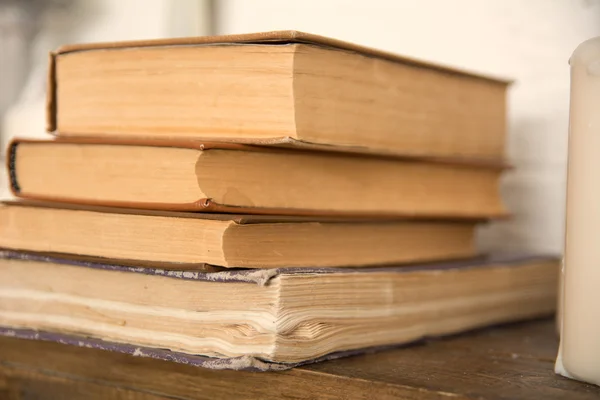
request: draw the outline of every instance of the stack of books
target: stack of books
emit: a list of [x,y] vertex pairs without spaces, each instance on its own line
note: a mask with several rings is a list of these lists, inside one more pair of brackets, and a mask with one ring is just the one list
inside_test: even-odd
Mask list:
[[12,190],[19,200],[0,206],[0,334],[56,341],[218,368],[271,370],[391,346],[494,324],[550,314],[555,310],[558,260],[542,255],[489,257],[476,251],[475,230],[480,223],[507,215],[498,190],[504,159],[506,82],[313,35],[288,31],[242,35],[64,46],[51,56],[48,92],[48,130],[57,136],[48,140],[15,140],[9,147],[9,172]]

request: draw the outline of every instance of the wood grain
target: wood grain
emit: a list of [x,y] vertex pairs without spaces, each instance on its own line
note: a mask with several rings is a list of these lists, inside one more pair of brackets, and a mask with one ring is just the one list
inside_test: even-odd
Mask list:
[[7,400],[62,399],[71,399],[102,400],[106,399],[129,400],[157,400],[167,398],[162,396],[130,389],[111,386],[110,384],[76,380],[69,377],[55,376],[34,371],[17,371],[0,365],[0,371],[4,376],[5,380],[0,382],[0,399]]
[[600,395],[600,388],[563,378],[554,374],[553,366],[557,345],[553,319],[493,328],[389,351],[326,362],[279,373],[256,373],[240,371],[219,371],[196,368],[183,365],[55,344],[4,338],[0,339],[0,399],[94,399],[99,398],[136,399],[217,399],[221,398],[268,399],[372,399],[530,399],[597,399]]

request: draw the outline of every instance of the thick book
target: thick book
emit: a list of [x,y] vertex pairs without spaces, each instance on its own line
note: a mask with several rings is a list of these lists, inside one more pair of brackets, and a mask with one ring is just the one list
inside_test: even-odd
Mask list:
[[309,266],[323,267],[379,265],[471,257],[476,255],[474,240],[476,222],[348,219],[329,217],[293,217],[157,211],[47,203],[16,202],[0,204],[0,248],[82,255],[146,263],[179,269],[183,263],[195,268],[209,266],[259,268],[267,268]]
[[52,141],[16,140],[9,146],[8,165],[11,187],[16,196],[31,199],[137,208],[188,211],[211,211],[237,213],[304,215],[308,214],[382,217],[473,218],[483,219],[504,216],[506,212],[499,193],[499,182],[503,169],[499,165],[438,162],[410,159],[398,159],[330,153],[269,149],[233,144],[184,141],[103,140],[78,138]]
[[552,257],[504,257],[438,264],[428,264],[394,268],[316,268],[226,271],[213,273],[178,271],[86,262],[4,251],[0,260],[0,334],[99,348],[213,368],[254,369],[263,370],[288,368],[299,364],[409,343],[427,337],[453,334],[489,325],[549,315],[555,310],[559,260]]
[[59,48],[50,58],[48,97],[48,130],[62,136],[115,136],[157,138],[187,138],[216,139],[275,145],[305,146],[324,149],[409,155],[503,159],[506,124],[506,103],[507,81],[461,71],[333,39],[295,31],[282,31],[237,35],[200,37],[162,40],[71,45]]

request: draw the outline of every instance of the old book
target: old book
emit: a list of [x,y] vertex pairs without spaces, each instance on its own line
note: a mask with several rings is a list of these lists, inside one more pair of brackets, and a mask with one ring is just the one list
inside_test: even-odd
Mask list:
[[0,247],[14,249],[70,254],[153,263],[168,267],[165,263],[172,263],[176,269],[182,263],[200,266],[204,264],[226,267],[266,268],[304,266],[332,267],[388,264],[470,257],[475,255],[474,236],[475,222],[455,222],[392,220],[349,220],[330,218],[291,217],[149,211],[113,208],[15,202],[0,205]]
[[83,346],[96,347],[215,368],[281,369],[312,360],[411,342],[426,337],[451,334],[479,327],[551,314],[555,310],[558,264],[557,258],[541,257],[478,259],[462,262],[394,268],[241,270],[212,273],[173,271],[89,263],[4,251],[0,267],[0,334],[60,341]]
[[505,212],[499,193],[499,180],[502,170],[499,166],[454,164],[407,159],[392,159],[314,152],[262,149],[250,146],[188,142],[109,141],[71,140],[65,141],[14,141],[9,151],[11,186],[15,195],[25,198],[151,209],[276,214],[333,214],[351,216],[364,215],[376,217],[388,216],[452,218],[486,218],[502,216]]
[[284,31],[239,35],[186,38],[165,40],[88,44],[64,46],[51,55],[48,106],[48,130],[63,136],[123,136],[128,137],[218,139],[277,145],[308,145],[317,148],[411,155],[502,159],[506,126],[506,81],[469,73],[307,33]]

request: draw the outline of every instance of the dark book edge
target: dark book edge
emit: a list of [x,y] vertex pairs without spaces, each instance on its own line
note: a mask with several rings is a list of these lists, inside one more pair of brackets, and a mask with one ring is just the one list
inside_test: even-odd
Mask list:
[[281,268],[271,269],[230,269],[226,270],[210,269],[208,271],[186,270],[184,264],[180,268],[170,265],[169,269],[129,263],[118,262],[108,259],[99,259],[58,254],[50,254],[0,249],[0,259],[7,259],[38,262],[44,262],[103,270],[130,273],[138,273],[147,275],[162,276],[167,278],[214,282],[249,283],[261,285],[266,285],[273,278],[279,275],[310,274],[351,273],[408,273],[418,271],[432,271],[474,268],[515,267],[535,261],[554,260],[558,261],[560,257],[553,255],[532,255],[503,254],[477,257],[468,259],[439,262],[391,266],[330,268],[308,267]]

